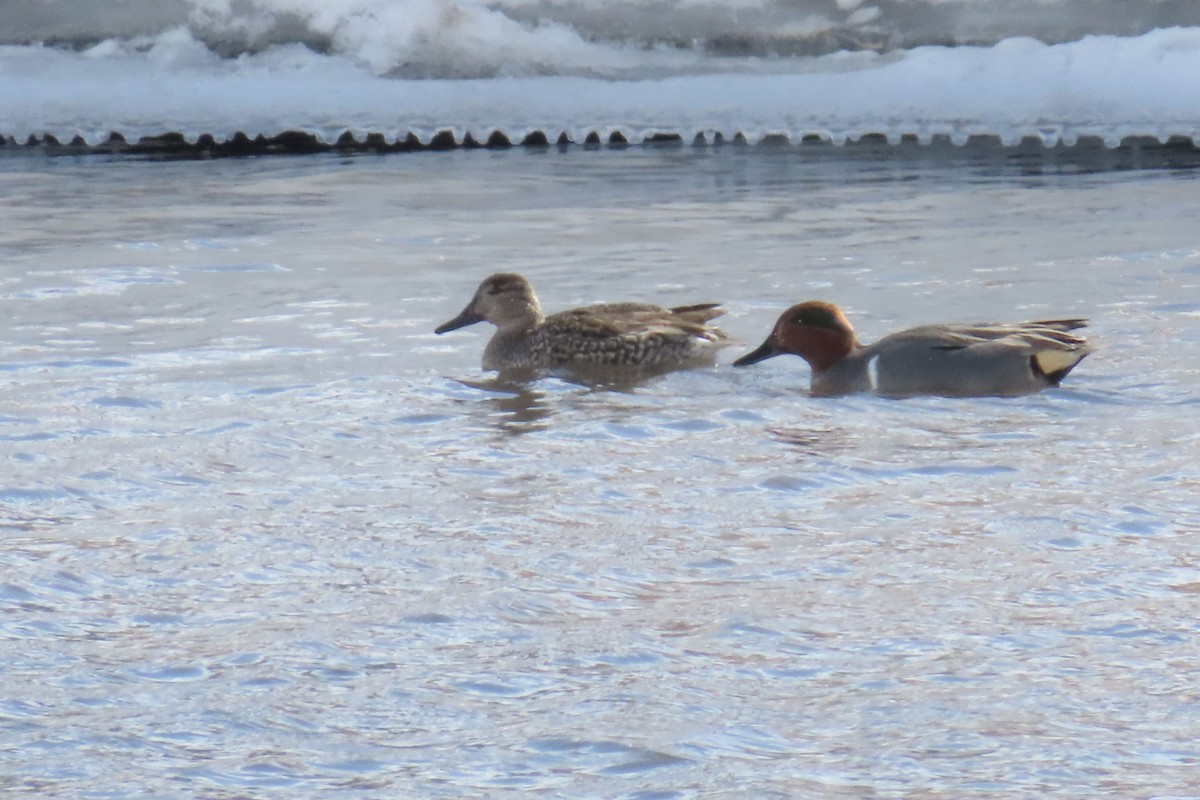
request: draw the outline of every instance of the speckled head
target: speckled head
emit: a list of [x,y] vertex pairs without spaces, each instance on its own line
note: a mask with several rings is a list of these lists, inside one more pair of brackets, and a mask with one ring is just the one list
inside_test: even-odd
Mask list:
[[854,329],[837,305],[821,301],[807,301],[791,307],[780,316],[770,335],[760,347],[735,361],[734,366],[745,366],[785,353],[799,355],[807,361],[815,372],[824,371],[852,352],[857,345]]
[[528,281],[520,275],[513,273],[496,273],[484,280],[478,288],[472,300],[458,316],[434,329],[439,334],[487,320],[502,330],[516,330],[533,328],[543,320],[539,301]]

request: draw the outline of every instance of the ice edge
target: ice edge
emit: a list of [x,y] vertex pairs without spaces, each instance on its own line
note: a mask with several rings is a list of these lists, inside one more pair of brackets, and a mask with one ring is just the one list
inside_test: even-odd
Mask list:
[[1199,151],[1200,131],[1145,130],[1136,128],[1116,129],[1014,128],[1001,133],[982,129],[936,129],[910,130],[884,127],[849,130],[810,129],[806,130],[674,129],[608,125],[570,129],[549,127],[512,129],[447,127],[373,131],[360,128],[293,128],[272,133],[235,131],[227,134],[193,131],[134,132],[57,129],[17,134],[0,131],[0,148],[118,152],[190,152],[211,155],[244,152],[394,151],[583,145],[588,146],[674,145],[715,146],[726,144],[759,145],[867,144],[893,147],[984,144],[1002,148],[1088,148],[1168,147],[1180,151]]

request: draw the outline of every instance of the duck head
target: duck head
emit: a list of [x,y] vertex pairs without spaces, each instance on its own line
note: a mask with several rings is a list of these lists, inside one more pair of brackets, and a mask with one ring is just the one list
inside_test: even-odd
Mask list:
[[852,326],[840,309],[831,303],[819,301],[807,301],[791,307],[780,316],[771,333],[759,347],[735,361],[733,366],[747,366],[778,355],[790,353],[800,356],[806,360],[814,372],[822,372],[851,353],[859,345]]
[[533,328],[543,320],[539,301],[528,281],[520,275],[513,273],[497,273],[483,280],[473,298],[459,315],[437,327],[435,333],[440,334],[487,320],[502,330],[519,330]]

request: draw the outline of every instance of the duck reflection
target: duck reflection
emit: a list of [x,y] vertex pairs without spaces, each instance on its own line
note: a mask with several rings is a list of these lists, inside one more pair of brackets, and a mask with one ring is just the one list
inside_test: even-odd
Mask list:
[[841,451],[850,447],[850,437],[847,431],[838,428],[820,427],[803,428],[787,427],[771,427],[766,429],[767,433],[776,440],[807,455],[827,455],[831,452]]
[[487,393],[478,409],[486,416],[487,421],[504,435],[517,436],[549,428],[548,420],[555,412],[547,400],[547,392],[536,389],[527,376],[505,374],[498,377],[477,381],[459,381],[466,386]]
[[556,398],[560,400],[566,395],[579,394],[602,393],[635,394],[638,387],[662,373],[658,371],[556,371],[551,374],[539,371],[503,370],[496,377],[482,380],[458,380],[462,385],[487,393],[478,409],[497,430],[506,435],[516,436],[550,428],[549,419],[558,412]]

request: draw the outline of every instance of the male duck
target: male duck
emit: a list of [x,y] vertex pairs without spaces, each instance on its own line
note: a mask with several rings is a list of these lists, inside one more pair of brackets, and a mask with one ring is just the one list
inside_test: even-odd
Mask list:
[[726,333],[705,323],[724,313],[717,303],[668,308],[634,302],[603,304],[571,309],[545,317],[530,282],[516,273],[497,273],[483,280],[473,298],[458,316],[435,329],[440,334],[485,320],[498,327],[483,353],[482,365],[485,370],[529,370],[563,368],[616,368],[622,372],[663,371],[714,364],[718,349],[729,344]]
[[811,394],[825,396],[867,392],[893,397],[921,395],[964,396],[1017,396],[1056,386],[1092,350],[1087,340],[1068,332],[1086,326],[1086,319],[1066,319],[1007,324],[957,324],[920,326],[888,335],[871,345],[861,346],[849,321],[836,305],[819,301],[809,301],[793,306],[781,315],[769,337],[760,347],[736,360],[734,366],[746,366],[783,353],[799,354],[812,367]]

